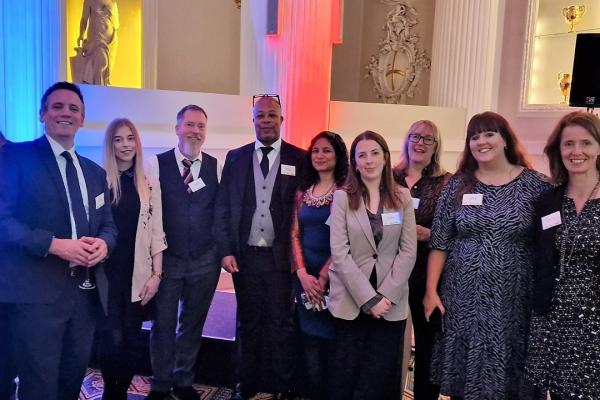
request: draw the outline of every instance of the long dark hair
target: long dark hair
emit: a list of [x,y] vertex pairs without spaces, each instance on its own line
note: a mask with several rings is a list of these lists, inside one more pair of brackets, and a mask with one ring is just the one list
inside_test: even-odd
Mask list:
[[478,164],[471,152],[470,147],[470,140],[476,134],[487,132],[498,132],[504,140],[506,144],[504,151],[507,159],[509,163],[527,168],[531,168],[531,164],[518,138],[507,120],[499,114],[488,111],[473,116],[469,122],[467,129],[467,134],[464,149],[462,155],[456,174],[462,177],[462,184],[457,193],[459,201],[464,194],[470,191],[473,187],[475,183],[475,173],[478,168]]
[[397,186],[394,181],[391,165],[389,148],[384,138],[378,133],[371,131],[364,131],[355,138],[351,145],[350,154],[350,167],[346,183],[346,190],[348,193],[350,208],[355,210],[359,207],[362,196],[368,201],[368,191],[357,169],[356,162],[355,153],[357,145],[360,141],[367,140],[372,140],[378,143],[384,152],[385,164],[380,185],[380,194],[383,205],[389,208],[396,209],[400,208],[404,204],[397,189]]
[[303,191],[315,184],[319,181],[319,174],[312,164],[312,149],[318,139],[325,138],[334,149],[336,160],[334,171],[334,178],[336,186],[341,187],[344,183],[347,176],[349,165],[347,147],[341,136],[336,133],[329,131],[322,131],[312,138],[306,154],[306,168],[304,177],[299,188]]
[[[563,130],[569,126],[579,126],[586,130],[594,139],[600,145],[600,118],[591,113],[580,111],[576,111],[565,115],[559,121],[553,130],[544,149],[544,152],[548,158],[549,162],[549,167],[552,179],[554,183],[561,184],[568,182],[568,173],[563,163],[560,151],[560,144],[562,137]],[[596,168],[600,173],[600,156],[596,161]]]

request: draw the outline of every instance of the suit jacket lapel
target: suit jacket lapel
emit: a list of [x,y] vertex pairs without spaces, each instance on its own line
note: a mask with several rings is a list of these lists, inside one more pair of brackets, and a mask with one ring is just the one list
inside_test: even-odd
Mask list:
[[38,148],[41,161],[45,166],[49,174],[62,203],[67,214],[70,215],[69,205],[65,187],[57,162],[49,142],[45,136],[43,136],[35,141],[37,149]]
[[285,201],[286,197],[287,189],[290,179],[290,177],[286,175],[281,174],[281,165],[294,165],[289,158],[287,143],[283,140],[280,151],[280,163],[279,170],[277,173],[276,180],[274,184],[274,188],[277,188],[277,185],[280,184],[280,190],[279,190],[282,202]]
[[92,234],[95,223],[96,214],[95,212],[96,208],[94,190],[93,191],[94,183],[94,177],[85,159],[84,159],[77,153],[78,160],[85,180],[88,200],[88,222],[89,226],[90,234]]
[[364,203],[362,200],[359,203],[359,208],[356,210],[352,210],[352,211],[368,241],[372,245],[373,251],[377,249],[374,238],[371,226]]

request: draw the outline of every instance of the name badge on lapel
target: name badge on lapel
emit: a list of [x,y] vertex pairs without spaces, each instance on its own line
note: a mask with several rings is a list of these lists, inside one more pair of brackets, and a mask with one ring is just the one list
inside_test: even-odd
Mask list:
[[483,194],[464,194],[462,200],[462,205],[482,205],[483,198]]
[[205,187],[206,185],[201,178],[199,178],[189,183],[188,186],[192,192],[195,192]]
[[414,208],[416,211],[419,207],[420,203],[420,198],[412,198],[413,209]]
[[542,217],[541,219],[542,225],[542,229],[545,230],[561,224],[562,222],[561,218],[560,211],[555,212]]
[[282,175],[295,176],[296,174],[296,167],[293,165],[291,165],[281,164],[281,173]]
[[104,193],[102,193],[95,197],[95,202],[96,210],[100,209],[105,204]]
[[384,226],[393,225],[397,225],[402,223],[402,215],[398,212],[391,212],[389,213],[382,213],[382,221]]

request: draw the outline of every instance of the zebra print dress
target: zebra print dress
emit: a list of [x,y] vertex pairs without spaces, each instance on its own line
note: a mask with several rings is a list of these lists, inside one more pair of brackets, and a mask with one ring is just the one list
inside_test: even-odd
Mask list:
[[505,399],[515,400],[536,398],[532,386],[526,384],[523,375],[530,314],[529,307],[532,272],[531,230],[533,225],[533,202],[539,194],[550,187],[541,174],[525,168],[513,181],[501,186],[486,185],[478,181],[470,192],[483,195],[482,205],[463,205],[455,199],[462,179],[458,176],[453,177],[443,191],[437,206],[431,235],[430,248],[447,252],[447,259],[441,279],[440,296],[445,307],[444,330],[436,339],[432,359],[431,381],[441,386],[441,394],[462,397],[466,400]]

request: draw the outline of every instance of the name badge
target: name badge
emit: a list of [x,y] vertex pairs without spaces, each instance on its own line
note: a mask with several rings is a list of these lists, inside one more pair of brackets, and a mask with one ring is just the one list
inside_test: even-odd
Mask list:
[[206,186],[202,179],[200,178],[197,179],[189,183],[188,186],[192,192],[195,192],[201,189]]
[[420,198],[412,198],[413,207],[415,210],[419,208],[420,200]]
[[542,229],[545,230],[561,224],[562,222],[561,218],[560,211],[555,212],[542,217],[541,219],[542,225]]
[[329,215],[329,216],[325,222],[326,225],[330,226],[331,224],[331,215]]
[[462,200],[462,205],[482,205],[483,195],[484,194],[464,194]]
[[384,226],[393,225],[397,225],[402,223],[402,217],[400,213],[398,212],[392,212],[388,213],[382,213],[382,221]]
[[290,165],[282,164],[281,167],[281,173],[282,175],[295,176],[296,174],[296,169],[294,165]]
[[105,204],[104,193],[102,193],[95,197],[95,201],[96,209],[99,209]]

